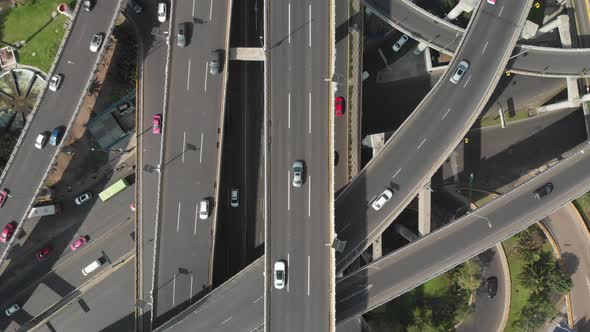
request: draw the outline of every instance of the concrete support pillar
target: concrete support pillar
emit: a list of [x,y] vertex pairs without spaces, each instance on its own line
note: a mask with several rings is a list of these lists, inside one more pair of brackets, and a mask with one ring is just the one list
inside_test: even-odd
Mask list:
[[590,141],[590,107],[588,106],[588,102],[584,102],[583,104],[582,102],[585,122],[586,127],[587,137],[588,141]]
[[455,19],[464,12],[471,12],[475,8],[477,0],[460,0],[458,4],[448,13],[444,19],[447,21],[451,21]]
[[373,257],[373,261],[380,259],[382,256],[382,236],[380,235],[372,244]]
[[576,78],[573,78],[570,77],[566,78],[567,85],[568,99],[570,101],[579,101],[580,97],[579,86]]
[[236,48],[230,48],[229,53],[229,60],[255,61],[264,61],[264,52],[263,48],[259,47],[259,48],[238,47]]
[[376,134],[373,134],[368,136],[362,140],[362,144],[367,147],[369,147],[373,149],[373,157],[374,157],[380,152],[383,147],[385,143],[385,133],[380,133]]
[[563,48],[571,48],[572,46],[572,42],[570,30],[569,17],[566,15],[561,15],[556,19],[559,21],[558,30],[560,38],[562,45]]
[[420,237],[424,236],[430,233],[431,229],[431,190],[429,185],[428,185],[421,189],[418,195],[418,232]]
[[529,39],[535,36],[536,35],[539,28],[538,24],[532,22],[527,20],[525,24],[521,33],[521,38],[525,39]]

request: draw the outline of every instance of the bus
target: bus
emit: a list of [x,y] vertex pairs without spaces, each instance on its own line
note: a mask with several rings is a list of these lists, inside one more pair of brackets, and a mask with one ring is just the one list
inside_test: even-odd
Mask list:
[[51,205],[36,206],[32,208],[29,214],[28,218],[31,218],[40,217],[59,214],[61,210],[60,207],[60,203],[56,203]]
[[124,179],[120,179],[120,180],[116,182],[103,191],[99,194],[100,199],[104,202],[111,198],[129,186],[128,182]]

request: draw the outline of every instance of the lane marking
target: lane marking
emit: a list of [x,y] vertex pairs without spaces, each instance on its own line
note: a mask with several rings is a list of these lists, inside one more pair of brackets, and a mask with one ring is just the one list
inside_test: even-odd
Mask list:
[[191,70],[190,72],[191,64],[191,60],[189,59],[188,63],[188,67],[187,84],[187,91],[190,91],[190,79],[191,73],[190,75]]
[[310,216],[311,210],[311,176],[308,176],[308,216]]
[[196,0],[193,0],[192,15],[193,16],[195,16],[195,4]]
[[185,153],[186,147],[185,149],[186,145],[186,130],[183,134],[183,138],[182,151],[182,155],[181,162],[183,165],[184,161]]
[[257,303],[258,302],[262,299],[264,298],[264,296],[260,296],[260,297],[256,299],[253,303]]
[[501,8],[498,16],[500,17],[502,14],[504,7],[503,5]]
[[189,303],[193,302],[192,301],[192,297],[193,287],[193,275],[191,272],[190,282],[190,286]]
[[204,90],[206,93],[207,89],[208,74],[207,72],[208,66],[208,62],[206,62],[205,65],[205,75]]
[[450,112],[451,108],[449,108],[444,114],[442,118],[440,119],[442,120],[446,117],[449,112]]
[[309,101],[308,105],[309,109],[309,134],[311,134],[311,102],[312,96],[310,91],[309,94]]
[[221,323],[223,325],[229,321],[234,317],[232,316],[231,316],[225,320]]
[[291,3],[289,3],[288,6],[288,42],[290,45],[291,41]]
[[290,197],[291,187],[290,180],[291,178],[290,173],[290,169],[288,172],[288,180],[287,178],[288,186],[288,210],[290,210]]
[[308,254],[307,261],[307,296],[310,296],[310,257]]
[[467,80],[465,84],[464,83],[464,88],[467,86],[472,76],[470,75]]
[[488,45],[489,41],[486,41],[486,42],[482,50],[482,55],[483,55]]
[[311,47],[312,41],[312,10],[312,6],[310,3],[309,8],[309,47]]
[[212,12],[213,4],[213,0],[210,0],[210,6],[209,21],[213,20],[212,19]]
[[[287,264],[287,269],[290,269],[291,265],[290,264],[290,253],[288,253],[287,258],[288,263]],[[289,285],[290,287],[290,283],[287,279],[287,291],[288,293],[290,289]]]
[[177,221],[177,233],[179,230],[180,214],[181,206],[181,202],[179,202],[178,205]]
[[199,162],[202,163],[202,159],[203,145],[203,133],[202,131],[201,136],[200,149],[200,153]]
[[393,174],[392,179],[396,177],[400,172],[402,169],[401,167],[400,169],[398,169],[394,175]]
[[173,290],[172,303],[174,306],[175,302],[175,287],[176,273],[173,277]]
[[291,94],[289,91],[288,96],[288,127],[290,130],[291,126]]
[[421,142],[417,148],[418,151],[426,141],[428,139],[424,138],[422,142]]
[[193,235],[196,236],[197,236],[197,221],[199,214],[199,204],[198,202],[195,206],[195,230],[193,231]]

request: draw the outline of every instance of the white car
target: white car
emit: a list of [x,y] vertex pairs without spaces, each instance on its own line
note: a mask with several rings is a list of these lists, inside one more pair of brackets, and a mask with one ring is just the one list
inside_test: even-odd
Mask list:
[[54,74],[50,80],[49,85],[49,89],[54,92],[58,90],[61,84],[62,79],[62,75],[60,74]]
[[202,220],[204,220],[208,219],[209,215],[209,201],[205,199],[205,200],[200,201],[199,206],[199,218]]
[[7,316],[9,317],[18,311],[20,310],[20,306],[18,304],[14,304],[5,310],[6,317]]
[[287,277],[286,264],[284,261],[280,260],[274,263],[274,287],[277,289],[283,289],[287,281]]
[[165,3],[161,2],[159,3],[158,4],[158,21],[162,23],[166,22],[167,16],[167,7]]
[[97,33],[93,35],[90,46],[90,50],[93,52],[97,52],[100,47],[102,44],[103,38],[102,34],[98,33]]
[[231,189],[230,204],[234,208],[239,206],[239,189]]
[[84,193],[75,198],[75,201],[76,205],[81,205],[91,199],[93,196],[91,192],[87,192],[85,193]]
[[371,205],[373,209],[377,211],[381,209],[392,197],[393,196],[393,192],[389,189],[385,189],[372,203]]
[[302,186],[303,182],[303,178],[304,166],[303,161],[299,160],[298,160],[294,162],[292,166],[293,170],[293,178],[292,185],[297,188]]
[[409,37],[408,36],[404,34],[398,40],[392,47],[392,49],[394,52],[398,52],[404,45],[409,39]]
[[47,133],[40,133],[37,137],[35,143],[35,147],[39,149],[43,149],[47,142],[48,137]]
[[469,66],[469,62],[465,61],[467,60],[462,60],[457,67],[453,75],[450,79],[451,82],[455,84],[459,83],[467,70],[468,70]]

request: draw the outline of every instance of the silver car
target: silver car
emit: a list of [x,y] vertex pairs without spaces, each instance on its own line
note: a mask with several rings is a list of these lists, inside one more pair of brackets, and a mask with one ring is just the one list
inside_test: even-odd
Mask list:
[[75,198],[75,201],[76,205],[81,205],[83,204],[92,198],[93,196],[91,192],[88,192],[84,193]]
[[280,260],[274,263],[274,287],[277,289],[283,289],[287,281],[287,277],[286,264],[284,261]]
[[465,73],[468,69],[470,65],[469,64],[466,60],[462,60],[457,67],[457,68],[454,73],[450,79],[451,82],[455,84],[459,83],[460,82]]
[[231,189],[230,202],[231,207],[233,207],[235,208],[239,206],[239,189]]
[[199,202],[199,217],[201,220],[205,220],[208,219],[209,215],[209,201],[205,199]]
[[7,316],[9,317],[18,311],[20,310],[20,306],[18,304],[14,304],[5,310],[6,317]]
[[392,197],[393,196],[393,192],[389,189],[385,189],[372,203],[371,205],[373,209],[377,211],[381,209]]
[[220,69],[220,52],[217,50],[210,52],[209,71],[210,75],[216,75],[219,73]]
[[298,160],[294,162],[292,166],[293,170],[293,178],[292,185],[295,187],[301,187],[303,183],[303,178],[304,166],[303,161],[299,160]]
[[102,44],[103,38],[102,34],[98,33],[96,33],[92,38],[90,46],[90,50],[93,52],[97,52],[100,47]]
[[394,52],[398,52],[404,45],[409,39],[409,37],[408,36],[404,34],[398,40],[392,47],[392,49]]
[[54,74],[50,80],[49,85],[49,89],[52,91],[56,92],[59,88],[61,84],[62,78],[62,74]]

